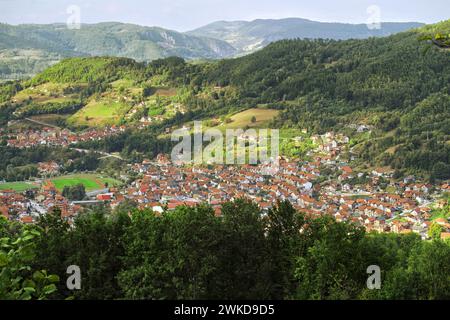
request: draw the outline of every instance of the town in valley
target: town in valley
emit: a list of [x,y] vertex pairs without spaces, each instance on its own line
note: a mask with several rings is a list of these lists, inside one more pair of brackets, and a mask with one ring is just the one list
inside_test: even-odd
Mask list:
[[[216,215],[220,216],[222,203],[242,198],[256,202],[264,213],[275,206],[278,201],[288,200],[295,209],[312,217],[326,215],[332,216],[338,221],[348,221],[365,227],[367,231],[402,233],[415,233],[428,240],[430,227],[434,224],[441,226],[441,239],[450,238],[450,223],[445,217],[435,213],[449,206],[446,196],[450,191],[449,183],[433,184],[422,182],[413,176],[394,180],[394,171],[388,168],[375,168],[363,171],[351,166],[355,156],[349,146],[350,139],[344,135],[329,132],[322,135],[312,135],[308,138],[313,142],[313,146],[307,153],[305,159],[291,158],[281,155],[277,172],[270,175],[264,174],[264,164],[252,165],[219,165],[215,164],[193,165],[174,164],[168,154],[160,154],[154,159],[146,159],[138,163],[127,163],[119,178],[120,182],[112,185],[98,181],[97,188],[88,191],[82,200],[74,201],[65,197],[52,180],[63,174],[59,160],[38,163],[38,176],[26,182],[30,188],[8,189],[8,182],[0,183],[0,212],[6,218],[34,224],[40,217],[57,208],[61,210],[62,215],[70,221],[93,205],[102,205],[114,209],[124,203],[133,203],[137,209],[149,209],[161,215],[166,210],[173,210],[179,206],[196,206],[205,202],[214,208]],[[71,147],[81,141],[96,141],[119,134],[125,130],[125,126],[90,129],[80,134],[48,127],[22,130],[14,133],[6,133],[8,146],[16,148],[31,148],[38,145]],[[95,156],[103,158],[118,156],[99,152]],[[301,141],[305,136],[293,137],[292,141]],[[365,127],[358,127],[360,131],[370,130]],[[74,148],[81,152],[90,152]],[[87,176],[95,174],[86,172]]]

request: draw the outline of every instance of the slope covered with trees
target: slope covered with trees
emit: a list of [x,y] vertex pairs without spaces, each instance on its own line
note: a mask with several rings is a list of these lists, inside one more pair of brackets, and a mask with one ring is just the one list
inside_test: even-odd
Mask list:
[[[124,204],[112,213],[99,208],[78,217],[72,229],[58,211],[43,217],[36,227],[13,225],[0,219],[0,236],[2,243],[10,243],[25,236],[30,232],[35,236],[27,262],[30,268],[14,274],[30,278],[35,270],[45,270],[45,274],[53,275],[49,280],[61,279],[56,288],[51,285],[44,290],[43,298],[110,299],[363,299],[450,299],[450,243],[439,240],[424,242],[417,235],[367,234],[362,229],[347,223],[339,223],[327,216],[311,218],[295,211],[288,203],[280,203],[265,216],[252,202],[239,201],[223,204],[221,217],[216,216],[213,209],[207,206],[193,208],[181,207],[161,215],[148,211],[133,211],[133,203]],[[65,285],[66,271],[69,265],[80,266],[82,281],[81,290],[69,291]],[[381,270],[381,290],[369,290],[367,286],[367,267],[377,265]],[[0,297],[10,297],[12,278],[3,272],[0,276]],[[6,252],[3,246],[0,250],[0,262],[8,268],[12,267],[10,260],[3,259]],[[19,253],[10,250],[10,259],[19,258]]]
[[[379,39],[336,41],[318,40],[310,41],[294,40],[277,42],[254,54],[238,59],[219,62],[205,73],[206,82],[215,85],[236,87],[241,102],[248,106],[264,103],[284,110],[277,125],[307,128],[314,132],[324,132],[332,130],[340,130],[354,136],[350,127],[364,124],[373,127],[369,140],[362,141],[354,148],[372,165],[388,165],[400,169],[400,173],[426,172],[433,177],[440,176],[447,180],[450,176],[449,159],[449,120],[450,115],[448,105],[450,90],[450,52],[419,41],[420,32],[410,32]],[[438,163],[436,170],[431,168]]]

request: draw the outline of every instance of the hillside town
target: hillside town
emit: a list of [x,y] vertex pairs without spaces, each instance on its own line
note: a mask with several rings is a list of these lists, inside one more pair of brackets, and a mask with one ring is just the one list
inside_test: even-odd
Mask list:
[[61,129],[46,127],[40,130],[22,130],[16,133],[8,135],[7,145],[12,147],[21,148],[28,148],[38,146],[61,146],[66,147],[81,142],[92,141],[96,141],[113,136],[125,131],[126,126],[111,126],[100,129],[91,129],[77,133],[74,133],[67,129]]
[[[34,223],[41,216],[56,208],[60,208],[62,216],[71,221],[87,207],[96,204],[103,204],[113,209],[126,201],[132,202],[140,209],[150,209],[159,214],[183,205],[192,206],[207,203],[213,207],[217,215],[221,215],[221,203],[242,198],[248,199],[259,205],[263,212],[267,212],[279,201],[288,200],[295,209],[312,217],[327,215],[333,216],[336,220],[352,222],[364,227],[367,231],[405,233],[417,233],[424,239],[428,239],[428,231],[432,223],[438,223],[443,230],[441,238],[450,238],[450,222],[444,218],[433,219],[433,210],[448,206],[448,201],[441,198],[442,194],[450,192],[450,185],[445,183],[437,186],[416,181],[412,176],[399,181],[392,178],[393,172],[379,167],[369,172],[360,172],[342,157],[343,152],[348,150],[349,138],[330,132],[323,135],[311,136],[315,149],[308,152],[308,160],[290,159],[280,156],[278,172],[267,174],[264,165],[220,165],[182,166],[172,163],[168,155],[160,154],[157,158],[128,165],[127,169],[136,179],[119,187],[109,187],[90,193],[84,201],[69,201],[51,184],[42,183],[39,188],[21,192],[10,190],[0,190],[0,211],[3,216],[26,223]],[[100,130],[93,130],[78,134],[73,134],[66,130],[57,133],[50,129],[23,132],[7,142],[10,146],[27,148],[36,145],[67,145],[80,141],[99,139],[119,133],[125,127],[111,127]],[[38,164],[42,175],[58,175],[59,166],[56,161]]]

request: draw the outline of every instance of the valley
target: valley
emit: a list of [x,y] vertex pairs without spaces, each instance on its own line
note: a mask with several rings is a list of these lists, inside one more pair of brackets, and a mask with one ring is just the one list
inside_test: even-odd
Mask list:
[[[115,23],[84,25],[79,34],[58,24],[37,27],[0,25],[0,50],[17,50],[8,57],[20,60],[19,54],[40,56],[28,46],[31,37],[36,48],[53,53],[51,61],[31,62],[32,66],[2,71],[9,60],[0,60],[0,71],[5,80],[0,83],[0,233],[3,246],[17,256],[24,243],[35,255],[23,259],[29,270],[44,270],[24,276],[45,279],[48,291],[42,297],[85,299],[420,299],[448,298],[448,268],[450,229],[450,52],[447,47],[449,21],[434,25],[386,24],[386,28],[370,34],[359,25],[324,24],[302,19],[286,19],[275,29],[276,21],[220,22],[186,33]],[[67,266],[75,263],[83,268],[83,290],[69,293],[54,275],[67,276]],[[367,287],[367,265],[383,268],[383,288],[376,291]],[[2,250],[0,263],[6,270],[13,264]],[[303,39],[312,33],[297,33],[306,25],[315,30],[313,39]],[[2,39],[15,44],[15,48],[2,48]],[[228,141],[221,140],[230,130],[235,135]],[[230,158],[222,157],[231,144]],[[0,277],[0,284],[14,282]],[[181,153],[174,152],[185,141]]]

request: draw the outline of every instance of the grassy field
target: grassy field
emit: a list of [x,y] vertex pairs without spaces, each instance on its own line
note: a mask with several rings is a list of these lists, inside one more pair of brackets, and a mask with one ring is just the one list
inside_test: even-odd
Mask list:
[[79,95],[74,94],[64,95],[63,90],[70,86],[69,84],[45,83],[40,85],[33,87],[28,88],[18,93],[14,96],[12,100],[16,102],[20,103],[30,98],[35,102],[43,104],[43,103],[52,102],[59,103],[68,101],[72,100]]
[[141,95],[143,91],[144,90],[140,87],[136,87],[134,81],[125,79],[120,79],[111,83],[111,85],[113,89],[113,91],[120,91],[122,88],[126,93],[134,95]]
[[282,128],[280,129],[279,130],[279,134],[280,140],[291,140],[298,137],[302,137],[304,138],[308,137],[308,134],[304,132],[300,129],[292,128]]
[[82,109],[68,119],[68,123],[76,125],[102,126],[109,125],[118,124],[123,117],[129,110],[130,106],[125,103],[118,102],[114,101],[101,100],[99,101],[92,101],[89,103]]
[[444,219],[448,219],[450,216],[450,212],[446,212],[445,209],[442,209],[438,210],[434,210],[432,213],[432,215],[431,220],[433,221],[437,219],[443,218]]
[[111,83],[111,85],[114,89],[118,89],[118,88],[122,87],[126,89],[131,88],[134,86],[134,82],[132,80],[124,79],[120,79]]
[[[252,108],[236,114],[231,117],[231,123],[223,124],[218,127],[220,129],[237,129],[242,128],[243,130],[246,126],[253,128],[260,128],[276,117],[279,113],[279,110],[270,109],[266,109]],[[254,115],[256,119],[256,122],[252,123],[252,118]]]
[[[267,128],[268,123],[272,120],[279,114],[279,110],[260,108],[253,108],[235,114],[229,117],[231,120],[231,122],[221,124],[216,126],[212,126],[208,125],[208,121],[203,121],[202,130],[205,131],[211,128],[218,129],[225,133],[225,130],[230,129],[244,129],[249,128],[262,129]],[[183,124],[191,129],[190,132],[193,133],[194,122],[190,122]],[[157,137],[160,138],[165,138],[170,137],[170,134],[162,134]],[[254,123],[251,121],[253,116],[255,116],[256,120]],[[217,118],[215,121],[219,121]],[[298,130],[295,129],[297,133]]]
[[52,125],[57,125],[61,122],[59,121],[64,121],[71,115],[51,114],[47,114],[43,115],[39,115],[28,117],[31,119],[44,123]]
[[158,88],[155,93],[154,95],[156,95],[164,97],[172,97],[176,96],[177,92],[177,89],[175,88]]
[[31,189],[35,189],[39,187],[37,186],[29,183],[23,182],[13,182],[9,183],[0,183],[0,190],[13,190],[18,192],[22,192]]
[[75,186],[81,184],[85,185],[86,191],[90,191],[97,190],[105,188],[105,183],[108,183],[108,186],[113,186],[120,185],[120,182],[114,179],[100,176],[93,174],[79,174],[77,175],[71,175],[58,177],[50,180],[50,182],[54,185],[56,189],[60,191],[64,189],[64,187],[69,186]]

